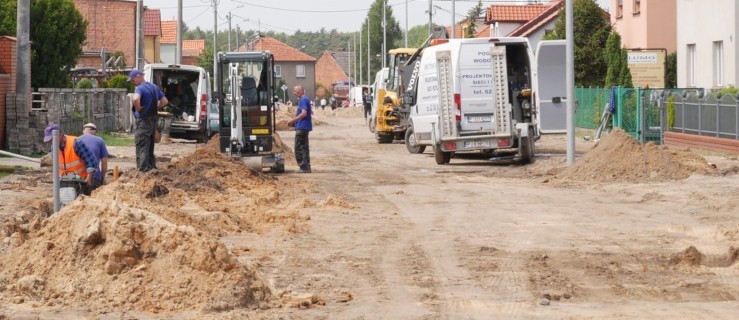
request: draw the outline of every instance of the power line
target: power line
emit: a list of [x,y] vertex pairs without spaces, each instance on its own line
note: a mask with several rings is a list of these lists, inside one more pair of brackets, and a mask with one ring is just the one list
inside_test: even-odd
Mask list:
[[[232,0],[232,2],[238,3],[251,6],[267,9],[285,11],[290,12],[313,13],[336,13],[359,12],[366,12],[371,9],[354,9],[332,10],[318,10],[296,9],[292,9],[268,6],[255,4],[242,1]],[[400,2],[393,4],[388,5],[390,6],[396,6],[401,4],[405,4],[405,1]],[[407,2],[414,2],[419,0],[410,0]]]

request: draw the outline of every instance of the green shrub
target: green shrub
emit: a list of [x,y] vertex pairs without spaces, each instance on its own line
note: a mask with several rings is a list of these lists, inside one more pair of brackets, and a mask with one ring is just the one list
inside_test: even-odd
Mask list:
[[670,129],[674,128],[675,116],[674,98],[673,96],[669,96],[667,102],[667,123],[668,129]]
[[91,89],[93,88],[93,84],[91,79],[85,78],[83,79],[82,79],[77,83],[76,88],[81,89]]
[[135,92],[134,91],[134,87],[132,83],[128,82],[127,81],[127,76],[123,75],[117,75],[113,77],[108,81],[108,88],[122,88],[127,89],[129,93]]
[[739,88],[734,87],[734,85],[729,85],[728,87],[721,89],[719,96],[719,98],[724,96],[725,95],[729,95],[736,96],[739,91]]

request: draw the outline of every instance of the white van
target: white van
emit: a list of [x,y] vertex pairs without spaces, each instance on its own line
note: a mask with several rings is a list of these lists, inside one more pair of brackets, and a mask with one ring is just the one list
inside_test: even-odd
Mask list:
[[355,107],[363,107],[363,93],[365,90],[369,90],[369,86],[365,85],[357,85],[359,86],[355,86],[350,89],[350,99],[349,97],[350,106]]
[[[428,146],[433,146],[436,163],[441,164],[449,163],[452,152],[475,151],[491,152],[500,150],[518,152],[518,157],[524,162],[534,161],[534,142],[542,132],[556,132],[565,128],[564,79],[564,41],[543,41],[539,47],[547,47],[535,57],[526,38],[474,38],[470,39],[451,39],[446,43],[426,48],[422,56],[415,104],[412,108],[410,119],[411,125],[406,135],[406,144],[410,152],[420,153]],[[543,78],[537,72],[536,58],[543,58],[552,66],[537,67],[550,75]],[[536,80],[547,79],[547,98],[537,94],[541,90]],[[545,107],[548,119],[547,127],[541,127],[540,117],[544,114]]]
[[201,141],[205,141],[213,134],[218,131],[219,122],[217,105],[210,103],[212,92],[208,73],[204,68],[197,66],[177,64],[146,64],[143,71],[145,80],[154,83],[163,91],[169,102],[169,107],[173,117],[171,122],[170,133],[171,137],[194,139]]

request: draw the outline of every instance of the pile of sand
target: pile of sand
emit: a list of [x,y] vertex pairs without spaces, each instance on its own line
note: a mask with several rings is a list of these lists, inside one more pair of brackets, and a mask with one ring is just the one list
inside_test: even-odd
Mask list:
[[257,232],[279,223],[288,229],[303,219],[279,200],[281,194],[272,178],[250,170],[241,162],[231,159],[212,148],[200,148],[194,153],[155,173],[131,175],[97,190],[91,198],[75,201],[47,219],[38,218],[23,227],[22,241],[0,260],[0,301],[19,303],[31,301],[38,305],[83,307],[92,311],[137,310],[150,312],[188,310],[205,310],[211,311],[259,307],[274,300],[267,283],[257,276],[255,268],[242,264],[217,238],[225,233],[246,231]]
[[[286,161],[295,161],[295,155],[293,149],[283,141],[276,131],[273,135],[273,151],[276,152],[283,153]],[[206,145],[206,148],[211,149],[216,151],[220,151],[220,135],[216,133]]]
[[685,150],[670,149],[650,143],[642,145],[635,139],[620,129],[615,129],[599,142],[584,156],[576,161],[574,165],[563,170],[557,177],[565,179],[607,182],[613,181],[630,182],[642,182],[663,181],[684,179],[693,174],[712,174],[715,169],[708,164],[705,159],[700,156]]

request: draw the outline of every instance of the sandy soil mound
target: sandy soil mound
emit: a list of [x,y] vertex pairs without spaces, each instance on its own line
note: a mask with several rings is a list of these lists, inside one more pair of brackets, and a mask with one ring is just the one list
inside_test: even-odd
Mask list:
[[663,181],[684,179],[693,174],[711,174],[716,170],[708,164],[705,159],[700,156],[685,150],[670,149],[650,143],[642,145],[635,139],[619,128],[612,131],[572,166],[562,171],[557,177],[562,179],[608,182],[612,181],[631,182]]
[[[273,136],[273,151],[283,153],[286,161],[294,161],[295,157],[293,149],[283,141],[277,132]],[[220,151],[220,135],[216,133],[206,145],[206,148],[211,149],[216,151]]]
[[288,231],[302,218],[280,201],[280,193],[273,178],[250,170],[241,162],[229,158],[211,147],[204,147],[155,173],[137,174],[123,178],[98,190],[89,198],[75,201],[47,219],[38,218],[23,226],[22,239],[0,261],[0,300],[17,303],[29,301],[48,306],[84,305],[87,309],[96,311],[117,310],[165,311],[194,310],[212,311],[258,307],[270,302],[274,298],[266,282],[258,277],[253,267],[239,263],[234,255],[217,239],[225,233],[247,231],[258,232],[280,222]]

